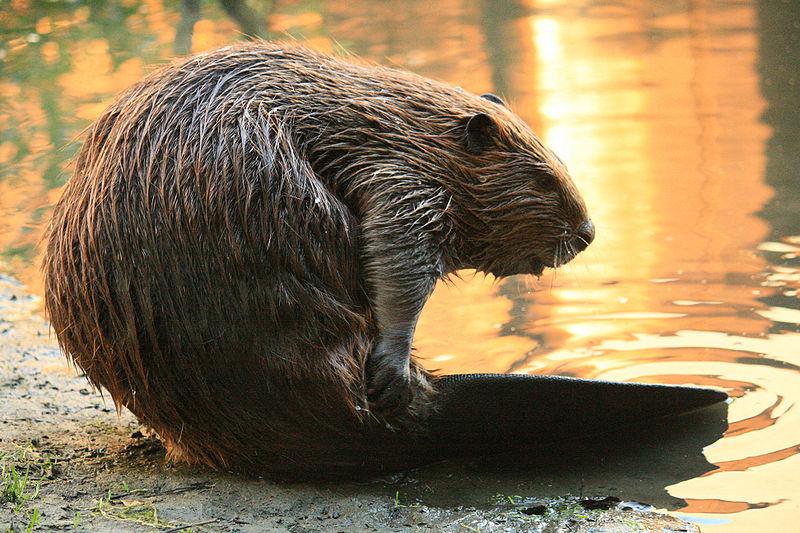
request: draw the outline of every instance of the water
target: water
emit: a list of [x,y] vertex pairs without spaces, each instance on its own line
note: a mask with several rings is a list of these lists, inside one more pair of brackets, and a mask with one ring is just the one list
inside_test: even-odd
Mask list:
[[[181,4],[157,0],[113,2],[32,2],[17,0],[0,7],[2,75],[0,82],[0,270],[23,279],[35,293],[42,289],[36,266],[42,224],[70,171],[69,160],[78,147],[72,140],[118,92],[179,52],[204,50],[239,38],[242,31],[297,37],[324,51],[344,50],[456,84],[476,93],[491,91],[503,96],[566,161],[587,201],[598,230],[596,242],[570,265],[542,278],[513,278],[499,281],[468,273],[448,286],[438,286],[420,321],[415,344],[429,366],[447,372],[517,372],[723,387],[732,397],[727,434],[702,452],[717,469],[663,488],[680,503],[671,507],[677,514],[701,522],[708,531],[796,530],[800,503],[800,294],[800,6],[795,2],[551,2],[303,1],[254,4],[254,16],[232,19],[214,2],[204,2],[196,15]],[[680,466],[681,455],[663,458]]]

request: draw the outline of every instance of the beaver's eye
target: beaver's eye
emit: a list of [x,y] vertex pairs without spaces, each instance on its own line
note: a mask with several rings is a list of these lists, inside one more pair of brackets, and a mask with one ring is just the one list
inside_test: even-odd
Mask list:
[[504,101],[497,96],[491,93],[486,93],[481,95],[481,98],[485,99],[499,105],[506,107]]

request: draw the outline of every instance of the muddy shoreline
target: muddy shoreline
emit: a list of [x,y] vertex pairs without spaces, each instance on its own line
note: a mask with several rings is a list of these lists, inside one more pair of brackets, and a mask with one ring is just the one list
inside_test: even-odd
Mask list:
[[[627,496],[617,489],[602,493],[585,493],[581,485],[554,498],[553,494],[519,493],[520,485],[510,482],[490,497],[476,491],[462,498],[458,487],[470,492],[469,483],[460,483],[461,468],[443,465],[364,483],[329,484],[284,484],[166,463],[161,445],[127,411],[118,416],[109,399],[90,389],[85,379],[65,362],[46,321],[39,315],[40,301],[15,280],[0,274],[0,465],[4,474],[0,491],[0,531],[25,531],[33,521],[36,531],[59,530],[90,531],[408,531],[633,531],[652,530],[697,531],[696,527],[676,518],[623,502]],[[431,504],[438,500],[449,504]]]

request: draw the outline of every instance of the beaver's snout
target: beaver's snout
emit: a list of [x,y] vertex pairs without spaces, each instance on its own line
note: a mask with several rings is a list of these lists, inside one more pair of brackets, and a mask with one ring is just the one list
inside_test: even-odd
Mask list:
[[593,242],[595,235],[595,228],[593,223],[590,219],[586,219],[570,232],[567,229],[559,241],[551,262],[548,262],[548,266],[555,268],[562,266],[574,259],[579,253],[583,251]]
[[591,219],[587,219],[580,224],[573,234],[570,240],[570,245],[576,254],[586,249],[594,239],[595,235],[595,228]]

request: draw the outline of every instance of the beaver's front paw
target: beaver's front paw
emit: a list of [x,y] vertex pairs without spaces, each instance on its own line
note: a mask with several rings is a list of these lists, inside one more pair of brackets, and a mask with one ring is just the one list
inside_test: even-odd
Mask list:
[[391,419],[399,417],[405,414],[412,399],[413,395],[408,353],[403,354],[393,353],[379,344],[369,358],[367,366],[367,377],[368,381],[367,396],[370,412],[377,417],[385,419]]

